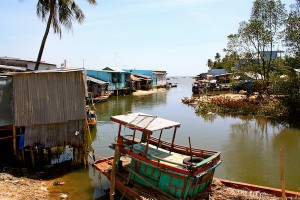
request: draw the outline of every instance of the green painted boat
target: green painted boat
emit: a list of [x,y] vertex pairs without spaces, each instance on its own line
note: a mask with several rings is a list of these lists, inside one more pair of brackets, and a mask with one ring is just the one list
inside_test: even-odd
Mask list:
[[[129,199],[143,199],[146,193],[146,198],[157,199],[208,199],[211,185],[215,169],[221,164],[220,152],[208,150],[192,147],[189,139],[189,146],[182,146],[174,143],[177,130],[181,124],[173,121],[142,113],[131,113],[131,114],[112,116],[111,120],[119,124],[118,135],[115,142],[110,147],[115,150],[115,156],[110,158],[99,160],[94,163],[95,168],[105,175],[112,181],[114,181],[116,188]],[[171,141],[164,140],[165,137]],[[144,191],[142,194],[137,191]]]

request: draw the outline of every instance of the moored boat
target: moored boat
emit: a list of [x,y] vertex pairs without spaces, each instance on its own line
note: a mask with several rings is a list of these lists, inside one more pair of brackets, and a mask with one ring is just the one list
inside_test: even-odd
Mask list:
[[192,92],[195,94],[199,94],[204,92],[204,85],[200,83],[197,81],[195,81],[192,85]]
[[110,94],[111,93],[107,92],[105,94],[97,96],[97,97],[92,98],[93,102],[94,103],[98,103],[99,102],[106,101],[110,96]]
[[[159,194],[160,198],[173,199],[199,199],[208,198],[210,189],[215,169],[221,164],[220,152],[202,149],[190,146],[182,146],[174,143],[177,130],[181,124],[176,122],[154,116],[141,113],[131,113],[131,114],[112,116],[111,120],[119,124],[118,135],[116,141],[111,147],[116,151],[114,157],[99,160],[94,163],[95,168],[105,175],[110,179],[111,175],[115,174],[115,186],[120,192],[129,198],[144,199],[143,195],[149,195],[151,196],[146,198],[160,199],[152,195]],[[162,139],[163,133],[168,137],[170,133],[172,129],[173,131],[171,142]],[[136,188],[142,188],[149,192],[144,194],[140,194]],[[153,137],[156,133],[160,137]],[[157,191],[152,194],[150,190]],[[131,134],[126,134],[129,130]]]

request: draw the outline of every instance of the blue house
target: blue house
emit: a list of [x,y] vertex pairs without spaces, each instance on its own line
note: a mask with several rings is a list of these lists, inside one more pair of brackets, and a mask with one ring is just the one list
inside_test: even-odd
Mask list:
[[113,93],[117,95],[121,94],[125,94],[131,91],[130,83],[131,83],[130,77],[130,73],[124,71],[119,69],[113,69],[108,67],[101,70],[86,70],[86,75],[93,78],[106,82],[109,82],[108,89],[111,93]]
[[124,69],[124,71],[129,72],[134,75],[144,75],[152,77],[152,87],[158,87],[156,88],[162,87],[166,87],[167,83],[166,76],[167,75],[166,71],[150,70],[142,70],[128,69]]

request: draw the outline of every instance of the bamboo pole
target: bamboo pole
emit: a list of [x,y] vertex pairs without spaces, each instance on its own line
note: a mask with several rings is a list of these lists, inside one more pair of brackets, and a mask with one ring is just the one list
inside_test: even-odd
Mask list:
[[113,160],[111,172],[110,185],[110,200],[114,200],[115,190],[115,172],[116,162],[116,158],[118,154],[119,148],[117,143],[115,146],[114,160],[113,158]]
[[284,149],[282,146],[280,149],[280,164],[281,178],[282,194],[282,199],[285,200],[286,200],[285,187],[285,183],[284,168]]

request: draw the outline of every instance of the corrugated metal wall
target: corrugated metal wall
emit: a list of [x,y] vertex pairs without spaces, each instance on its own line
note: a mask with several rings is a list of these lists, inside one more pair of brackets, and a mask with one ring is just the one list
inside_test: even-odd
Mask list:
[[0,126],[5,126],[13,124],[13,114],[12,95],[13,87],[12,82],[12,78],[10,77],[3,76],[1,77],[0,78]]
[[[36,125],[28,127],[25,127],[25,135],[26,135],[24,143],[25,146],[29,145],[30,146],[37,142],[44,144],[46,148],[55,146],[60,145],[64,145],[68,144],[74,146],[79,146],[83,144],[83,136],[82,132],[83,126],[83,121],[81,120],[73,120],[75,121],[71,121],[64,123],[50,124],[40,125]],[[74,133],[77,131],[81,132],[77,135]]]
[[33,127],[39,124],[48,124],[63,123],[72,120],[81,120],[85,119],[85,91],[82,71],[65,71],[63,72],[35,73],[21,73],[13,75],[13,87],[14,109],[14,126],[20,126]]

